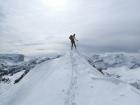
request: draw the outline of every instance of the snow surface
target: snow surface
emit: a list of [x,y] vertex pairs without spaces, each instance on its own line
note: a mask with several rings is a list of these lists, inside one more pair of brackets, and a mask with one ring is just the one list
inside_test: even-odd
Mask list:
[[57,59],[47,61],[38,65],[29,72],[18,84],[14,85],[8,90],[3,93],[0,94],[0,105],[140,105],[140,91],[135,88],[129,84],[120,79],[117,79],[112,77],[108,77],[103,75],[90,65],[87,61],[82,55],[77,52],[71,52]]
[[105,75],[107,72],[107,76],[109,74],[111,76],[119,78],[121,80],[126,82],[130,84],[138,89],[140,89],[140,68],[132,69],[130,69],[126,67],[120,67],[116,68],[110,68],[104,71]]

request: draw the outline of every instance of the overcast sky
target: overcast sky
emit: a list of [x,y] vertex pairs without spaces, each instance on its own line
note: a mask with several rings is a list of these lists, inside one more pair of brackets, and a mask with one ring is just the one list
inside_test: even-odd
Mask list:
[[43,52],[69,50],[69,40],[68,38],[70,34],[76,33],[78,40],[79,38],[78,47],[84,51],[95,52],[108,52],[112,51],[117,52],[115,51],[121,52],[119,51],[132,52],[137,52],[140,48],[140,5],[140,0],[0,0],[0,52],[17,52],[30,53],[34,51]]

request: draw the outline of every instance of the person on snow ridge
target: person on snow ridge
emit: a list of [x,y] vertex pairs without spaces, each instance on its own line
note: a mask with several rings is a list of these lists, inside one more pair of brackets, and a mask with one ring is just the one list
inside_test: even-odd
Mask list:
[[78,41],[75,37],[75,34],[71,35],[70,34],[69,38],[71,42],[71,50],[73,49],[73,45],[76,49],[76,45],[75,40]]

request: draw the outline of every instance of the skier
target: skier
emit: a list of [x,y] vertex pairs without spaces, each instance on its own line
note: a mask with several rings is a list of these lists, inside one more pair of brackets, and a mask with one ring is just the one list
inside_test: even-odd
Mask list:
[[73,45],[74,46],[76,50],[76,45],[75,40],[78,41],[75,37],[75,34],[72,35],[70,35],[69,38],[71,42],[71,51],[73,49]]

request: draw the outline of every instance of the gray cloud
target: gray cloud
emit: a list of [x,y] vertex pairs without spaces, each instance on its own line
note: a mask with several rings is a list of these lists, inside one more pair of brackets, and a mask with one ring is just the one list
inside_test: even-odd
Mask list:
[[3,0],[5,1],[0,0],[0,6],[1,10],[0,11],[0,50],[3,51],[7,49],[15,50],[17,48],[16,44],[21,45],[18,49],[19,51],[23,51],[23,49],[28,49],[25,43],[42,43],[42,46],[34,45],[34,49],[42,49],[43,46],[46,49],[59,49],[60,46],[60,49],[68,47],[67,43],[69,42],[68,38],[69,34],[76,33],[79,40],[78,44],[81,49],[87,50],[92,52],[117,51],[125,51],[134,52],[140,50],[140,29],[139,31],[140,23],[140,14],[139,12],[140,8],[139,4],[140,4],[139,0],[98,0],[67,0],[68,2],[67,6],[64,10],[58,11],[54,11],[42,5],[41,0],[32,0],[28,1],[22,0]]

